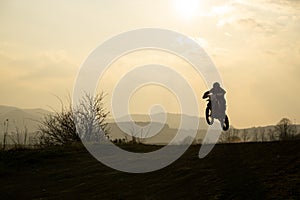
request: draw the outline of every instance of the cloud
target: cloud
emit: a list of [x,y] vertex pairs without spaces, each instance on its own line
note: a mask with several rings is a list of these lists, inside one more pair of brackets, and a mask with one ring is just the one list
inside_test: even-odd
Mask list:
[[14,45],[2,44],[3,51],[0,51],[0,66],[3,71],[10,71],[14,80],[26,80],[33,81],[43,79],[59,79],[68,77],[73,76],[76,71],[78,67],[76,65],[72,60],[72,56],[68,52],[64,50],[49,51],[33,52],[27,52],[19,53],[16,45],[14,48],[15,52],[9,48]]
[[274,18],[282,21],[286,21],[291,18],[295,20],[299,19],[300,15],[300,1],[286,0],[277,1],[267,0],[257,0],[253,1],[239,0],[233,0],[224,3],[217,7],[212,7],[212,12],[216,13],[220,13],[219,19],[218,26],[221,27],[227,24],[233,24],[237,22],[243,22],[244,25],[255,26],[256,28],[270,32],[270,27],[275,26],[276,21]]
[[260,12],[267,12],[268,14],[279,13],[284,13],[289,12],[289,13],[293,12],[296,13],[296,12],[299,8],[300,4],[299,1],[287,0],[256,0],[252,1],[244,0],[233,0],[232,3],[232,4],[236,5],[241,8],[247,8],[248,10],[252,10]]
[[[26,47],[19,45],[6,42],[0,44],[2,51],[0,51],[0,72],[2,76],[0,80],[0,93],[5,94],[2,99],[3,101],[14,102],[20,98],[16,98],[13,100],[7,98],[18,96],[27,96],[23,102],[28,102],[30,98],[34,98],[35,102],[42,98],[40,94],[51,93],[57,94],[64,93],[68,90],[71,91],[73,82],[79,67],[73,62],[73,59],[67,50],[31,51],[24,51]],[[23,52],[18,50],[23,48]]]
[[30,65],[31,70],[28,70],[28,73],[20,78],[24,80],[28,80],[33,81],[33,80],[50,79],[65,79],[69,77],[74,75],[76,73],[77,67],[75,63],[71,60],[71,56],[65,51],[63,50],[59,50],[57,51],[50,51],[38,53],[35,58],[28,58],[32,61],[31,66]]
[[258,31],[262,32],[266,34],[274,34],[276,29],[279,27],[273,24],[270,24],[270,22],[263,21],[259,21],[253,18],[242,18],[240,19],[239,19],[235,22],[241,27],[248,28],[254,31]]

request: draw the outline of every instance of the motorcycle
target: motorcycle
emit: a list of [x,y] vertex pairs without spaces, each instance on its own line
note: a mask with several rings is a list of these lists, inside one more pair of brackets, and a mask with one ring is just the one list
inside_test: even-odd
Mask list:
[[[229,121],[228,117],[225,112],[226,106],[221,104],[215,96],[208,91],[206,92],[205,92],[202,98],[205,99],[207,99],[208,102],[205,113],[207,123],[210,125],[211,125],[214,123],[214,119],[218,119],[220,121],[222,129],[226,132],[229,128]],[[213,106],[213,110],[212,108]]]

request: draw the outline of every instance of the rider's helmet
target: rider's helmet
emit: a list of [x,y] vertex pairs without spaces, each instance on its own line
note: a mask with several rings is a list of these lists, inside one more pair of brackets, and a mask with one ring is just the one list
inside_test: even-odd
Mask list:
[[219,88],[220,86],[221,85],[217,82],[216,81],[213,85],[213,88]]

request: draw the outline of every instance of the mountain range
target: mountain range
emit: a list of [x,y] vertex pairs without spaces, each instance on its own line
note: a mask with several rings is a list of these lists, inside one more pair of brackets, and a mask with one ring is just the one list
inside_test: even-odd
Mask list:
[[[110,130],[110,139],[122,138],[126,138],[130,141],[132,136],[139,137],[149,137],[142,142],[151,143],[167,143],[175,137],[182,119],[187,122],[181,130],[186,133],[186,135],[193,131],[197,131],[196,140],[202,140],[206,133],[208,126],[205,119],[203,118],[182,114],[182,115],[174,113],[157,113],[150,116],[143,114],[132,114],[131,117],[133,122],[128,120],[128,116],[121,117],[116,120],[109,118],[107,120]],[[29,136],[33,136],[37,130],[41,120],[47,115],[51,114],[51,112],[47,110],[38,108],[34,109],[25,109],[9,106],[0,105],[0,141],[2,140],[4,132],[6,128],[5,126],[8,121],[8,134],[12,134],[16,132],[17,129],[23,131],[27,129]],[[274,126],[266,126],[264,127],[255,127],[244,129],[231,129],[235,131],[233,134],[243,140],[243,134],[246,130],[248,141],[256,141],[263,140],[263,136],[266,140],[270,140],[271,135],[274,131]],[[195,123],[199,123],[198,129],[194,128]],[[165,116],[166,122],[162,123],[159,119],[164,119]],[[299,134],[300,127],[298,124],[297,129]],[[156,135],[151,134],[153,131],[157,133]],[[120,129],[120,124],[124,129]],[[147,125],[152,121],[151,125]],[[179,139],[184,140],[184,137]],[[133,125],[137,124],[139,127]]]
[[11,132],[16,130],[16,128],[23,129],[24,131],[25,127],[26,127],[29,133],[35,132],[37,129],[39,123],[43,117],[51,113],[52,112],[42,109],[38,108],[34,109],[23,109],[15,107],[10,106],[6,106],[0,105],[0,131],[3,132],[4,130],[4,123],[8,121],[8,132]]

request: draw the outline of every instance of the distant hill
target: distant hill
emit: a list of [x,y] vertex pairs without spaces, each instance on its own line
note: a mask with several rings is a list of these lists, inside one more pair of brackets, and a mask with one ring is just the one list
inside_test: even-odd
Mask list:
[[[119,128],[114,119],[108,119],[110,130],[110,139],[123,138],[131,139],[132,135],[138,137],[143,136],[141,137],[149,136],[150,131],[157,130],[162,127],[161,131],[157,132],[157,134],[144,140],[145,143],[158,144],[165,144],[174,138],[178,130],[182,118],[187,122],[186,126],[182,130],[188,135],[194,123],[198,122],[199,124],[197,132],[196,140],[199,141],[203,139],[206,133],[208,126],[205,119],[200,117],[170,113],[160,113],[152,115],[153,120],[151,127],[145,128],[151,120],[150,116],[145,114],[133,114],[131,116],[135,123],[142,127],[133,131],[133,122],[128,121],[128,117],[124,116],[118,119],[117,121],[122,123],[126,130],[127,135]],[[25,109],[9,106],[0,105],[0,142],[3,140],[4,122],[8,119],[9,124],[8,129],[9,134],[16,132],[16,128],[23,131],[27,128],[29,136],[33,136],[37,130],[39,123],[43,117],[51,113],[51,112],[40,108],[30,109]],[[274,133],[275,125],[260,127],[255,127],[244,129],[235,129],[229,130],[234,132],[234,136],[239,137],[242,142],[244,141],[243,136],[244,132],[247,131],[247,142],[252,141],[271,141],[275,134]],[[166,114],[166,123],[164,124],[154,119],[162,118]],[[300,132],[300,125],[297,125],[298,135]],[[186,138],[179,138],[182,141]]]
[[[117,120],[125,130],[126,134],[120,129],[114,119],[108,119],[110,130],[110,135],[111,139],[120,138],[125,138],[130,141],[132,136],[139,137],[144,137],[149,136],[149,131],[153,130],[157,130],[162,127],[161,131],[156,131],[157,134],[152,137],[148,137],[142,141],[145,143],[158,144],[167,144],[173,139],[177,132],[182,119],[187,122],[185,128],[180,129],[186,133],[176,142],[179,143],[185,139],[185,136],[188,136],[190,131],[197,131],[196,139],[200,140],[204,138],[206,131],[208,127],[204,118],[201,118],[193,116],[170,113],[160,113],[152,115],[152,122],[151,127],[145,127],[150,123],[151,119],[150,115],[136,114],[130,115],[135,124],[139,125],[142,128],[135,128],[134,130],[133,122],[128,121],[128,116],[123,116]],[[166,116],[166,121],[164,125],[159,121],[154,119],[162,119],[165,114]],[[194,123],[199,123],[198,128],[191,130],[190,126],[191,127],[195,126]]]
[[[38,108],[32,109],[25,109],[9,106],[0,105],[0,143],[3,138],[4,127],[4,123],[8,118],[8,132],[10,135],[16,132],[16,128],[24,132],[26,126],[30,137],[31,135],[32,137],[37,130],[39,123],[45,115],[51,114],[51,112],[43,109]],[[166,113],[166,124],[162,124],[158,121],[154,120],[152,126],[149,128],[152,130],[158,127],[163,127],[161,131],[156,135],[148,139],[148,143],[167,143],[173,138],[176,133],[181,121],[181,117],[184,118],[187,123],[185,127],[191,127],[194,125],[191,123],[199,122],[199,127],[197,129],[206,130],[208,126],[205,121],[205,119],[186,115],[175,114],[171,113]],[[132,122],[125,121],[125,117],[124,117],[117,120],[122,122],[123,126],[127,127],[127,133],[129,134],[128,139],[131,140],[132,133],[136,136],[144,136],[150,131],[145,129],[141,130],[132,130]],[[111,138],[124,138],[125,136],[124,132],[121,131],[113,119],[107,119],[108,122],[111,129],[111,133],[110,134]],[[149,115],[135,114],[131,116],[135,122],[143,127],[147,125],[151,119]],[[156,119],[165,115],[164,113],[159,113],[151,116]],[[189,131],[188,129],[183,131]]]
[[[192,127],[192,122],[193,123],[199,121],[199,126],[197,132],[196,140],[201,141],[205,137],[208,126],[206,122],[205,118],[201,118],[193,116],[176,114],[172,113],[167,113],[165,127],[156,135],[143,141],[144,143],[159,144],[165,144],[169,142],[176,135],[181,119],[181,117],[187,121],[191,125],[187,125],[187,127]],[[235,142],[241,142],[268,141],[277,140],[279,136],[275,132],[275,125],[271,125],[265,126],[254,127],[243,129],[236,129],[231,125],[231,130],[227,131],[222,135],[230,134],[230,137],[236,138]],[[138,130],[133,130],[132,122],[127,121],[129,116],[125,116],[118,119],[121,124],[126,127],[127,135],[122,132],[113,119],[109,119],[108,121],[111,128],[111,138],[124,138],[125,136],[130,139],[132,135],[139,136],[145,136],[147,130],[146,128],[142,128]],[[146,126],[151,120],[150,115],[136,114],[131,115],[131,116],[135,123],[141,126]],[[153,121],[152,128],[156,129],[156,126],[161,126],[161,123],[159,121],[155,121],[155,118],[159,118],[158,116],[162,117],[165,113],[159,113],[152,116]],[[296,125],[298,133],[296,134],[300,134],[300,125]],[[183,129],[187,136],[190,129]],[[183,140],[186,138],[181,138],[179,139]]]
[[[187,121],[188,122],[187,127],[191,127],[195,125],[191,123],[198,122],[199,122],[198,130],[199,129],[207,129],[208,125],[206,123],[205,119],[194,116],[190,116],[185,114],[167,113],[156,113],[158,114],[153,114],[152,117],[154,119],[161,118],[159,119],[163,118],[164,115],[166,115],[166,124],[171,128],[177,129],[179,127],[181,120],[181,118]],[[150,115],[144,114],[134,114],[132,115],[131,116],[134,122],[150,122],[151,120]],[[128,116],[124,116],[120,118],[119,117],[118,122],[127,122]],[[110,123],[114,123],[116,121],[113,119],[108,119],[109,124]],[[153,120],[153,122],[162,123],[159,121]],[[189,124],[190,122],[190,126]]]
[[39,123],[44,116],[49,114],[52,112],[42,109],[38,108],[32,109],[23,109],[15,107],[9,106],[0,105],[0,138],[2,141],[4,130],[4,123],[7,119],[8,121],[8,133],[11,134],[16,131],[17,127],[20,131],[24,131],[26,126],[29,136],[33,135],[36,131]]

